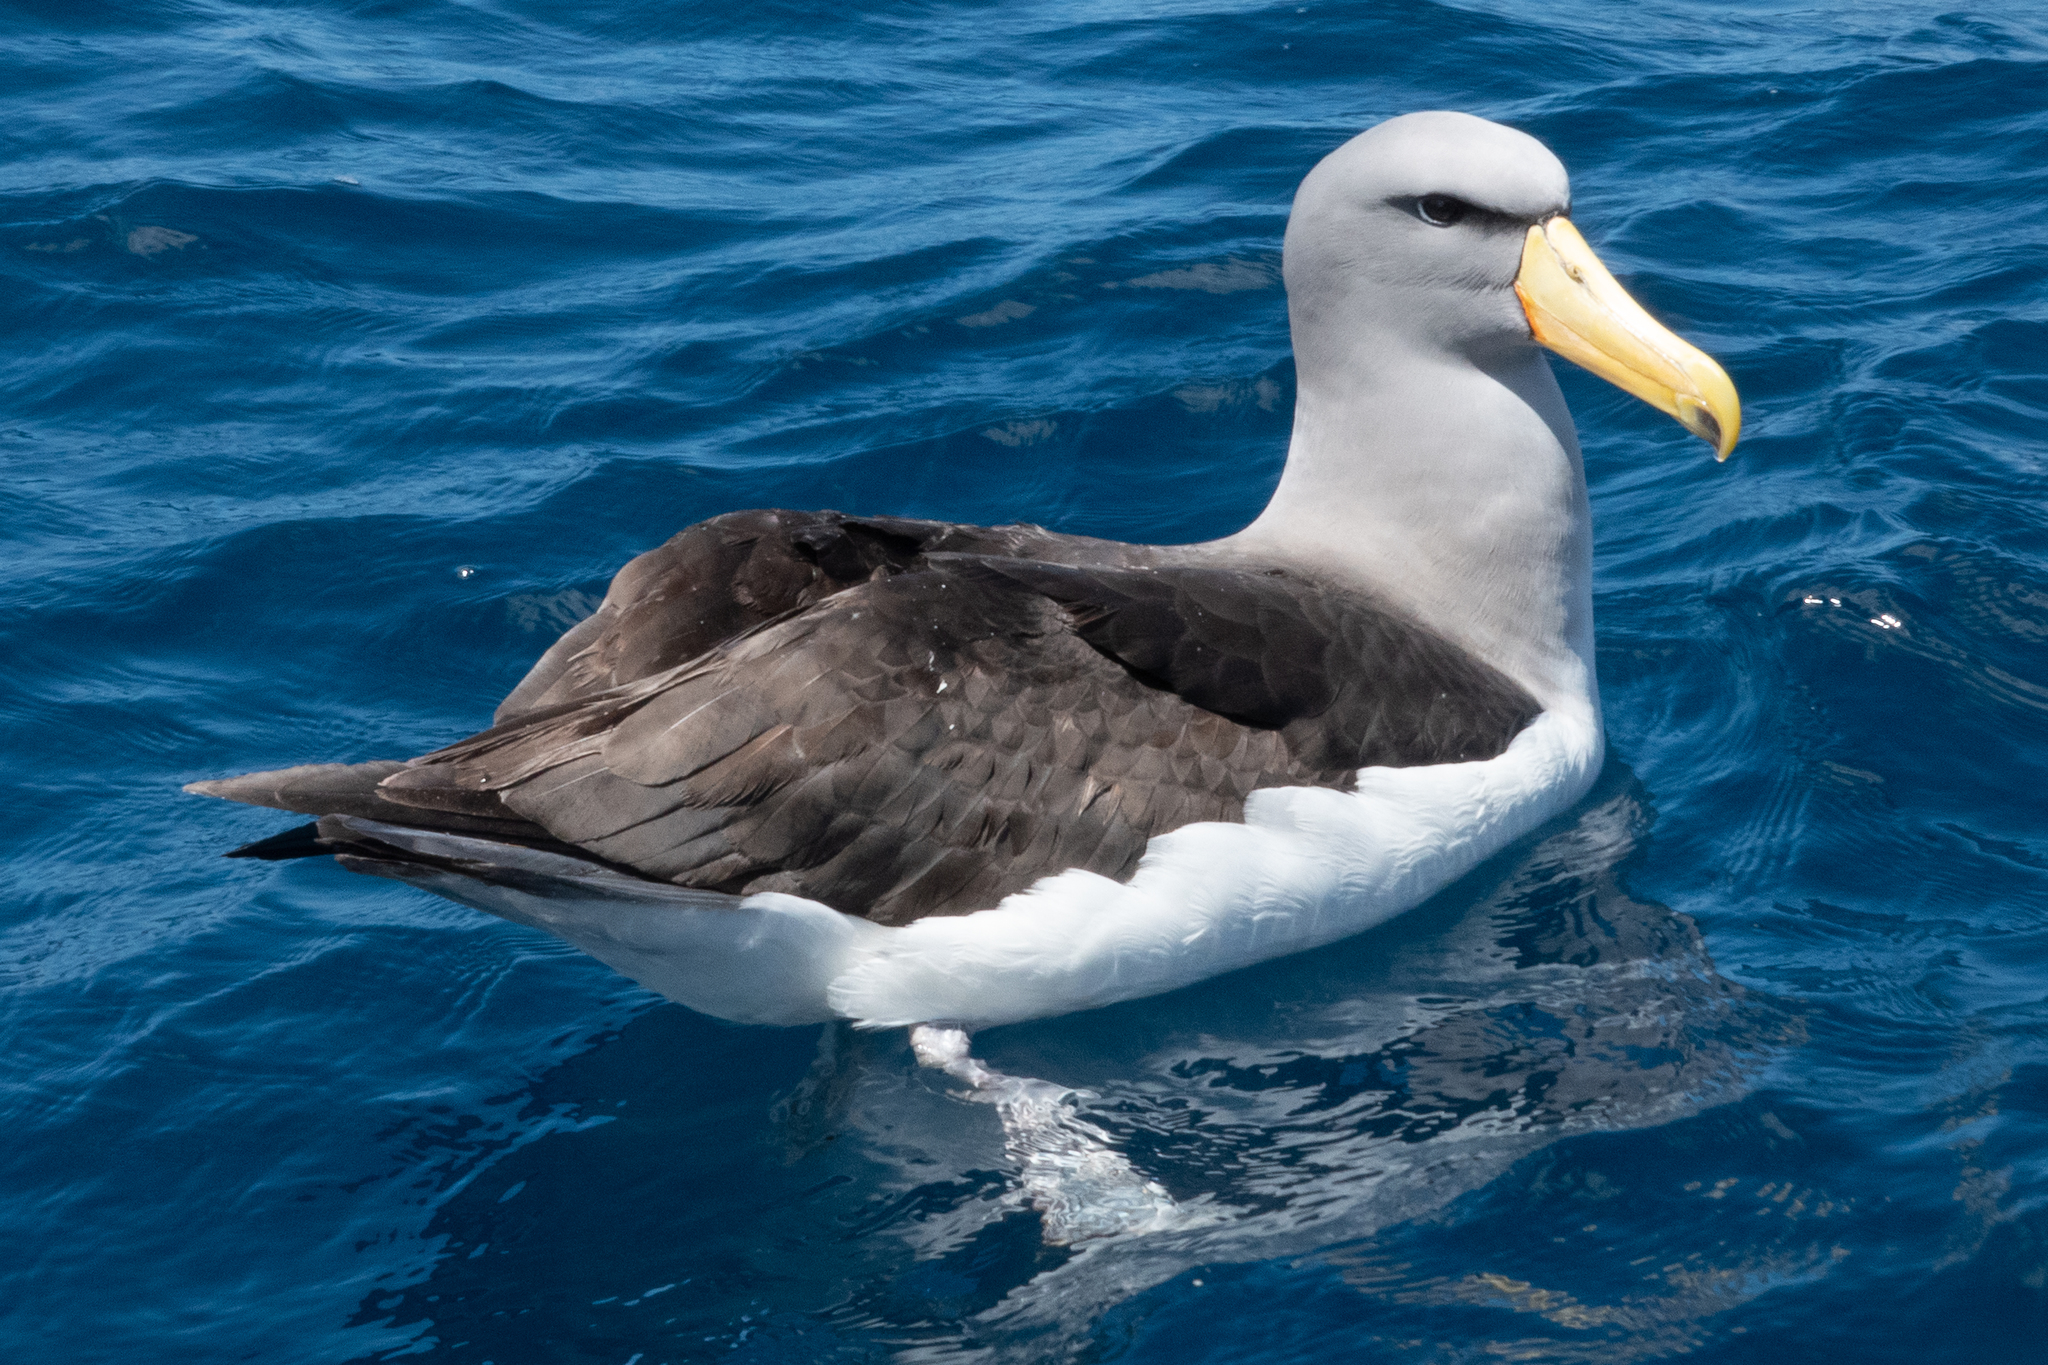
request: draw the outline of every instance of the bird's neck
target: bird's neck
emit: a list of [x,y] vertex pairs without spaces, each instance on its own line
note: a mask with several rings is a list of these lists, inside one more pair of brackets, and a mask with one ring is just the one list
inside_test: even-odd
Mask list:
[[1589,512],[1580,451],[1568,411],[1546,362],[1534,346],[1517,345],[1477,364],[1468,356],[1420,353],[1354,339],[1342,352],[1303,343],[1297,326],[1298,399],[1288,458],[1279,486],[1261,517],[1225,544],[1247,553],[1289,559],[1366,588],[1514,678],[1548,708],[1598,708],[1593,662]]

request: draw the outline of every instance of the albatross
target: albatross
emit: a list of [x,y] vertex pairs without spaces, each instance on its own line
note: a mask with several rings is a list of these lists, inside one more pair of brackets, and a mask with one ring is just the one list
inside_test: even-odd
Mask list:
[[1572,224],[1565,167],[1534,137],[1466,114],[1428,111],[1383,122],[1328,154],[1299,185],[1282,258],[1299,389],[1285,469],[1267,507],[1240,532],[1205,544],[1152,547],[1010,526],[783,510],[736,511],[692,526],[623,567],[598,610],[551,646],[478,734],[407,761],[314,764],[189,785],[188,791],[317,817],[229,856],[324,856],[553,933],[670,1000],[734,1022],[915,1027],[925,1062],[986,1079],[960,1044],[967,1030],[1143,997],[1363,931],[1417,904],[1580,799],[1604,760],[1594,655],[1588,495],[1574,426],[1542,350],[1555,351],[1668,413],[1727,457],[1739,434],[1739,400],[1720,366],[1655,321],[1621,289]]

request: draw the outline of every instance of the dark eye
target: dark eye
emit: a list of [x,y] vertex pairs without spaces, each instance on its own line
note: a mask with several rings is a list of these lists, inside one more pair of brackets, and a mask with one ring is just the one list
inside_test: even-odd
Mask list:
[[1451,226],[1463,219],[1470,210],[1470,205],[1452,196],[1441,194],[1432,194],[1421,197],[1416,204],[1416,212],[1424,221],[1434,226],[1445,227]]

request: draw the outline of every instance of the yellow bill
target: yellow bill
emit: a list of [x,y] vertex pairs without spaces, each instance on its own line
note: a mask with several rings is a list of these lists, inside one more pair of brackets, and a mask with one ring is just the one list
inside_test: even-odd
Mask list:
[[1670,415],[1715,447],[1717,460],[1725,460],[1737,442],[1741,422],[1739,396],[1724,370],[1712,359],[1659,324],[1618,285],[1568,218],[1554,217],[1529,229],[1515,286],[1536,341]]

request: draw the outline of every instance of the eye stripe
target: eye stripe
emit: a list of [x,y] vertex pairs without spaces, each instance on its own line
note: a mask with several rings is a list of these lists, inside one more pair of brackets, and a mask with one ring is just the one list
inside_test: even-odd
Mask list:
[[1448,227],[1460,224],[1488,231],[1510,230],[1519,232],[1532,225],[1556,216],[1569,216],[1569,209],[1548,210],[1539,214],[1514,213],[1482,206],[1450,194],[1436,192],[1423,196],[1401,195],[1390,196],[1384,202],[1391,208],[1437,227]]

